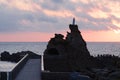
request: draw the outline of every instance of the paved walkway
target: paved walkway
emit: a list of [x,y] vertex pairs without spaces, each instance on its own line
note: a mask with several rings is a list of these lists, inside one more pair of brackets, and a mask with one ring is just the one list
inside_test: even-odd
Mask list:
[[41,63],[40,59],[29,59],[23,68],[18,75],[15,80],[41,80],[41,66],[40,61]]

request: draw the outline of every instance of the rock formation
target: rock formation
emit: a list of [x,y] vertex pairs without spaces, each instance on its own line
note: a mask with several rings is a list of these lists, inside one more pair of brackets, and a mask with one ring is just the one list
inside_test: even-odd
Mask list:
[[19,54],[12,53],[14,54],[10,55],[10,53],[6,51],[5,51],[1,53],[1,61],[5,61],[18,62],[21,58]]
[[29,57],[35,58],[33,57],[39,57],[39,55],[31,51],[23,51],[15,53],[11,53],[11,55],[9,52],[5,51],[1,53],[1,61],[7,61],[16,62],[16,63],[20,61],[24,56],[24,55],[29,54]]
[[89,63],[90,65],[90,59],[91,57],[89,51],[88,51],[86,43],[82,37],[81,33],[78,28],[78,27],[75,23],[75,19],[73,19],[73,24],[70,24],[69,26],[70,32],[67,32],[67,35],[65,39],[64,40],[64,36],[61,34],[55,34],[55,37],[51,39],[48,43],[47,48],[44,53],[44,66],[45,70],[54,71],[52,72],[65,71],[78,71],[84,68],[86,68],[90,66]]
[[[69,26],[70,32],[67,32],[67,34],[66,38],[61,34],[55,34],[55,37],[51,39],[48,43],[47,48],[44,53],[44,68],[45,70],[49,70],[51,72],[78,72],[78,74],[86,75],[93,79],[94,80],[120,80],[120,58],[119,56],[109,55],[99,55],[95,57],[90,55],[89,51],[88,51],[86,43],[82,37],[81,33],[78,28],[78,27],[75,23],[75,19],[73,19],[73,24],[70,24]],[[77,75],[75,74],[74,78],[77,79]],[[90,80],[89,78],[88,80]]]

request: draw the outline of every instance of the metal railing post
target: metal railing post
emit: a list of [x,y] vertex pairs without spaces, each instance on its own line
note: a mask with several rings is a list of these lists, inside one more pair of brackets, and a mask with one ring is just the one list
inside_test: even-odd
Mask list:
[[7,72],[7,80],[9,80],[9,72]]

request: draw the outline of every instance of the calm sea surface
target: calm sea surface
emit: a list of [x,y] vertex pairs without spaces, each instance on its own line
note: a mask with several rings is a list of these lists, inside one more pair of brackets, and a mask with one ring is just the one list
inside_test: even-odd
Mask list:
[[[9,51],[7,52],[14,53],[24,51],[32,51],[40,55],[42,55],[45,49],[46,49],[47,43],[48,42],[0,42],[0,53],[4,51]],[[120,43],[118,42],[87,42],[87,47],[91,55],[97,56],[95,55],[99,54],[113,54],[119,56],[120,56]],[[0,71],[7,70],[8,70],[14,66],[15,64],[16,63],[12,63],[2,62],[0,60]]]
[[7,52],[14,53],[24,51],[30,51],[35,52],[35,53],[40,55],[43,54],[43,53],[46,48],[47,42],[0,42],[0,53],[4,51],[9,51]]
[[[27,50],[35,52],[37,54],[42,55],[45,49],[46,49],[47,43],[48,42],[0,42],[0,53],[4,51],[9,51],[7,52],[14,53],[24,51],[29,51]],[[87,47],[89,51],[92,55],[103,54],[109,54],[120,55],[120,43],[118,42],[87,42]]]

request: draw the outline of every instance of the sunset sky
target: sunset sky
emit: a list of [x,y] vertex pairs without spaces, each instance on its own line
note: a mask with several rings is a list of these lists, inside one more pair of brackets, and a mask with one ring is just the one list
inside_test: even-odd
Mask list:
[[52,37],[54,36],[54,33],[60,33],[66,35],[66,32],[69,31],[69,24],[72,23],[72,18],[74,17],[76,18],[76,22],[85,40],[91,42],[120,42],[120,0],[0,0],[0,42],[36,42],[41,41],[39,42],[47,41]]

